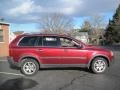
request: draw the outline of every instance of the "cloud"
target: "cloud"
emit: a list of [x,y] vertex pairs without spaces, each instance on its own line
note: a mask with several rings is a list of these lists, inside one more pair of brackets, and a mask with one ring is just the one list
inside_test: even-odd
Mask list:
[[32,10],[32,9],[34,2],[30,0],[26,0],[26,2],[23,2],[19,5],[14,8],[13,8],[8,11],[9,13],[8,14],[12,16],[13,14],[13,16],[17,16],[23,14],[28,14],[33,11]]
[[54,13],[58,13],[63,14],[67,16],[76,17],[90,16],[96,14],[102,14],[112,12],[114,12],[120,2],[119,0],[103,0],[105,1],[99,0],[10,0],[12,1],[5,0],[1,0],[0,5],[0,16],[5,18],[8,22],[13,23],[25,23],[36,22],[36,20],[42,16],[42,15]]

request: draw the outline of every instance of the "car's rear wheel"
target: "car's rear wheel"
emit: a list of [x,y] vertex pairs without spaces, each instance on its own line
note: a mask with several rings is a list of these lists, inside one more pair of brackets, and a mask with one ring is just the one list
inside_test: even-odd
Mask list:
[[37,62],[33,59],[29,58],[27,58],[23,60],[21,67],[21,72],[26,75],[29,76],[35,75],[38,71],[39,70],[39,66]]
[[94,59],[91,64],[91,68],[92,72],[98,74],[103,73],[107,70],[108,66],[108,64],[105,58],[101,57],[98,57]]

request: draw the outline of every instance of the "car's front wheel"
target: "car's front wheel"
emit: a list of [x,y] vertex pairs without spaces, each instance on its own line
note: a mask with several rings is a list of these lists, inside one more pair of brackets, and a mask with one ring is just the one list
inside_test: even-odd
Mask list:
[[107,70],[108,66],[108,64],[105,58],[100,57],[96,57],[98,58],[95,58],[91,64],[91,70],[94,72],[92,73],[100,74],[98,73],[103,73]]
[[32,75],[36,74],[39,69],[39,65],[38,64],[35,60],[30,58],[28,58],[24,59],[24,61],[22,63],[21,68],[21,72],[26,75],[28,76],[32,76]]

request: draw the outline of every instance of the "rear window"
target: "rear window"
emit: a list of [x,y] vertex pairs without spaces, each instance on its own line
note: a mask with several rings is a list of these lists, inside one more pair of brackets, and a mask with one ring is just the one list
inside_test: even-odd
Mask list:
[[34,46],[37,39],[37,36],[32,36],[34,37],[25,37],[19,42],[19,46]]

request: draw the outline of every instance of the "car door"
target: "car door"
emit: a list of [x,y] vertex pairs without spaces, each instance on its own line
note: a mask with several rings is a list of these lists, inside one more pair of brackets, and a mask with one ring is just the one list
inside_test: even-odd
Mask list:
[[87,54],[86,50],[83,49],[85,48],[79,47],[80,45],[76,43],[76,42],[71,39],[65,37],[61,37],[60,39],[61,47],[64,51],[64,53],[62,55],[62,64],[72,64],[70,65],[75,64],[85,64],[87,61]]
[[59,48],[58,39],[58,37],[54,36],[43,36],[41,40],[41,37],[38,42],[38,46],[37,50],[36,50],[39,55],[40,60],[42,64],[53,64],[53,65],[57,64],[61,64],[61,58],[60,60],[61,56],[61,53],[63,53],[63,50]]

